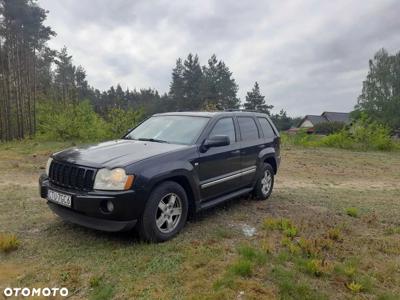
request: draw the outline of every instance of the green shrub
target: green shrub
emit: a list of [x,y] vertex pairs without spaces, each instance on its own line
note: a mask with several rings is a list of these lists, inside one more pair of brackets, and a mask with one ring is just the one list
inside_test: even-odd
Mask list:
[[284,233],[287,237],[292,238],[296,237],[298,232],[297,228],[293,226],[293,227],[286,228],[284,231]]
[[259,250],[247,245],[243,245],[238,248],[238,252],[244,259],[252,262],[256,262],[260,264],[262,264],[266,262],[266,254]]
[[143,119],[143,110],[134,111],[129,109],[125,110],[118,108],[114,108],[110,110],[105,119],[96,113],[91,105],[87,100],[74,105],[73,104],[61,105],[59,103],[47,101],[39,103],[38,108],[38,130],[37,134],[40,139],[58,141],[74,140],[83,141],[95,141],[121,137],[128,129],[133,127]]
[[300,238],[298,241],[298,244],[302,251],[305,256],[310,258],[319,256],[322,250],[321,249],[317,244],[316,240],[308,239],[304,238]]
[[263,223],[263,228],[272,230],[275,229],[282,231],[287,237],[292,238],[296,237],[298,233],[298,229],[297,228],[292,222],[290,219],[282,218],[278,219],[270,218],[266,218]]
[[354,282],[353,280],[352,282],[351,282],[346,285],[349,290],[354,293],[358,293],[362,291],[363,289],[363,288],[362,284]]
[[278,286],[279,288],[280,299],[301,299],[318,300],[329,299],[328,296],[318,291],[313,289],[307,282],[303,280],[302,276],[298,276],[298,274],[292,268],[286,269],[281,266],[278,266],[273,268],[271,273],[272,279]]
[[251,276],[252,272],[252,264],[249,260],[245,259],[240,259],[230,267],[230,271],[235,275],[241,276],[243,277],[247,277]]
[[337,263],[334,268],[335,273],[341,276],[347,277],[347,279],[354,281],[357,274],[358,276],[359,262],[359,258],[353,258],[351,257],[346,259],[341,263]]
[[289,145],[308,146],[319,139],[321,138],[317,136],[312,134],[307,133],[307,129],[300,129],[297,133],[293,134],[282,133],[281,135],[281,139],[282,145],[286,146]]
[[305,271],[308,273],[317,277],[319,277],[330,272],[331,268],[331,267],[328,263],[323,261],[319,259],[310,259],[312,260],[307,260],[305,264]]
[[344,128],[345,124],[346,123],[341,122],[337,122],[336,121],[332,122],[323,122],[319,123],[314,126],[314,131],[316,134],[320,134],[329,135],[340,131]]
[[91,278],[90,276],[89,282],[89,286],[92,288],[98,287],[101,284],[102,280],[102,276],[92,276]]
[[352,125],[350,129],[344,129],[336,134],[330,135],[322,139],[321,140],[322,145],[340,148],[362,150],[382,150],[386,151],[395,149],[395,145],[390,135],[390,129],[384,125],[371,121],[365,117],[360,119]]
[[38,106],[38,124],[37,128],[39,137],[48,140],[58,140],[62,141],[69,140],[97,140],[109,138],[110,134],[106,123],[99,115],[95,113],[92,106],[87,100],[76,105],[69,104],[64,106],[59,105],[58,103],[50,102],[40,103]]
[[350,135],[348,131],[344,130],[341,131],[322,138],[319,144],[320,146],[324,146],[336,148],[347,149],[352,149],[354,146],[354,141],[352,140]]
[[350,207],[346,209],[346,213],[348,216],[355,217],[355,218],[358,217],[358,209],[354,207]]
[[298,245],[294,243],[292,239],[286,237],[282,239],[281,244],[286,247],[289,253],[293,255],[297,255],[301,253],[301,249]]
[[391,137],[389,128],[381,124],[369,120],[369,119],[365,117],[360,119],[349,128],[344,128],[341,130],[323,137],[312,134],[308,134],[305,130],[301,130],[297,133],[292,135],[282,134],[282,145],[298,145],[308,147],[328,147],[346,149],[360,150],[364,151],[371,150],[377,150],[388,151],[398,149],[400,149],[400,143],[396,143]]
[[340,240],[341,232],[339,228],[330,228],[327,233],[327,237],[332,240],[336,241]]
[[[333,133],[323,137],[312,134],[308,134],[306,130],[301,130],[295,134],[290,135],[285,133],[281,135],[283,145],[298,145],[308,147],[318,147],[323,146],[328,147],[366,151],[369,150],[377,150],[388,151],[398,149],[400,150],[400,143],[394,141],[391,137],[389,128],[379,123],[372,121],[365,116],[363,116],[348,128],[342,125],[342,129],[338,131],[339,127],[340,126],[332,124],[332,131]],[[324,127],[315,131],[317,132],[328,131],[329,126],[323,123],[316,125],[316,129],[319,126]]]
[[143,110],[133,111],[132,109],[124,110],[120,108],[112,108],[109,112],[106,119],[108,124],[107,124],[112,137],[118,138],[124,135],[130,129],[136,126],[144,117]]

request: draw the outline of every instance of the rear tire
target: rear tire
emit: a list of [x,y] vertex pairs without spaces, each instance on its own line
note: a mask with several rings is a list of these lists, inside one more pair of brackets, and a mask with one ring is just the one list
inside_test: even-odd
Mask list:
[[171,239],[176,236],[186,223],[188,211],[188,201],[186,193],[182,186],[175,182],[171,181],[166,181],[155,187],[151,193],[137,227],[140,237],[144,240],[150,242],[162,242]]
[[274,171],[273,167],[269,164],[268,163],[264,163],[262,171],[262,173],[257,181],[256,185],[253,191],[253,195],[256,200],[265,200],[269,198],[272,192],[274,184]]

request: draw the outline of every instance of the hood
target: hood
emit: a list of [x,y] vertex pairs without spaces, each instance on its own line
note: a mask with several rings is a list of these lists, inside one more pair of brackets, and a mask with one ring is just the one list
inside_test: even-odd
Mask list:
[[115,140],[106,142],[84,146],[71,148],[58,152],[53,155],[54,159],[80,165],[94,167],[98,168],[105,167],[109,168],[120,167],[149,158],[153,156],[164,154],[184,148],[189,146],[184,145],[132,140]]

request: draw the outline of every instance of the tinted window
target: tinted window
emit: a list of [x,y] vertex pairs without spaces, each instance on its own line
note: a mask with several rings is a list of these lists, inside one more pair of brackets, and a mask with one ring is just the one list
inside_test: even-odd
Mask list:
[[270,138],[275,136],[274,132],[271,126],[266,118],[258,118],[263,132],[264,133],[264,137],[269,138]]
[[233,120],[232,118],[223,118],[216,123],[209,136],[221,135],[225,135],[229,137],[231,143],[235,142],[236,140],[235,136],[235,132]]
[[245,117],[239,117],[238,120],[240,128],[242,139],[242,140],[246,141],[247,140],[254,140],[259,138],[259,135],[257,126],[253,118]]

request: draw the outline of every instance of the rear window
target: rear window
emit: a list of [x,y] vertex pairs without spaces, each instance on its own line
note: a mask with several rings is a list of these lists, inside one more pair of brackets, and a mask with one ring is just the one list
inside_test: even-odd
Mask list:
[[238,117],[238,121],[240,129],[241,135],[243,141],[255,140],[259,138],[259,134],[257,126],[254,119],[249,117]]
[[264,137],[268,138],[272,138],[276,135],[275,134],[269,122],[266,118],[260,117],[258,119],[260,123],[264,136]]

